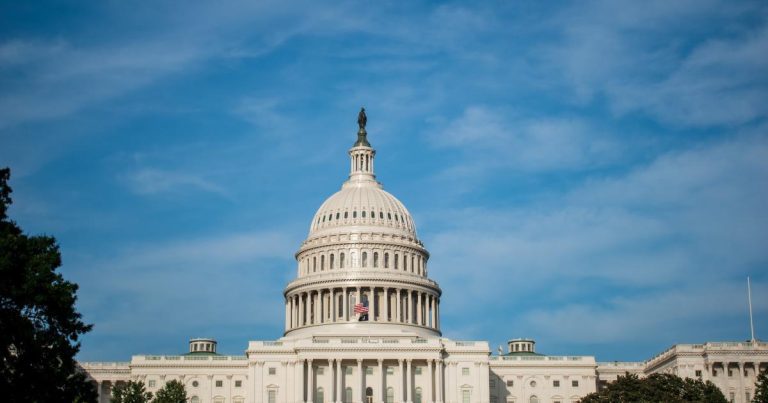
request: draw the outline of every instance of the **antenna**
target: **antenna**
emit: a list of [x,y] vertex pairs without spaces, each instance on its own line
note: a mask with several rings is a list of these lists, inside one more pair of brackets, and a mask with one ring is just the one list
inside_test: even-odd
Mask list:
[[748,295],[749,313],[750,323],[751,337],[750,341],[755,342],[754,328],[753,321],[752,305],[751,298],[751,285],[749,276],[747,277],[748,283]]

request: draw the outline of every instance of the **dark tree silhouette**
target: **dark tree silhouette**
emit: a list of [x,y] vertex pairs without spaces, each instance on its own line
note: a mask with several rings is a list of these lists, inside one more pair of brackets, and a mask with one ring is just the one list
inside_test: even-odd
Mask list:
[[91,402],[96,400],[97,394],[82,372],[78,371],[74,357],[80,348],[79,337],[91,329],[91,325],[87,325],[81,321],[81,316],[75,309],[77,285],[67,281],[56,270],[62,264],[58,245],[52,236],[26,236],[17,224],[8,217],[8,209],[11,204],[10,169],[0,169],[0,357],[0,395],[5,402],[45,402],[64,401]]
[[176,380],[172,380],[166,383],[164,387],[157,391],[156,395],[152,403],[186,403],[187,399],[186,391],[184,385],[180,382]]
[[709,381],[704,382],[698,379],[694,380],[689,378],[684,379],[672,374],[654,374],[644,378],[640,378],[635,374],[627,374],[619,377],[615,382],[608,384],[606,388],[598,392],[592,393],[581,399],[580,403],[649,403],[653,402],[680,403],[694,402],[699,403],[727,403],[726,399],[718,387]]

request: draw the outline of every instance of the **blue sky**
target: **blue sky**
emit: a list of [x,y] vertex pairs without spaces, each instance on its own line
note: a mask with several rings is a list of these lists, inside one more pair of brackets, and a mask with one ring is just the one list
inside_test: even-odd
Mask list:
[[544,354],[595,355],[598,360],[643,360],[675,343],[748,339],[746,276],[752,276],[757,336],[768,339],[768,6],[764,1],[663,1],[494,2],[473,3],[256,1],[194,2],[4,2],[0,10],[0,165],[12,167],[13,216],[27,232],[54,234],[62,246],[65,276],[80,284],[78,307],[94,330],[83,338],[80,360],[127,360],[131,354],[170,354],[184,352],[189,337],[216,337],[223,353],[242,354],[249,340],[278,339],[283,330],[282,287],[295,275],[294,255],[322,201],[338,189],[348,172],[346,151],[355,140],[357,110],[366,105],[370,140],[377,150],[377,174],[387,190],[400,198],[414,215],[420,236],[431,253],[430,274],[444,288],[442,331],[450,338],[488,340],[494,348],[513,337],[533,337]]

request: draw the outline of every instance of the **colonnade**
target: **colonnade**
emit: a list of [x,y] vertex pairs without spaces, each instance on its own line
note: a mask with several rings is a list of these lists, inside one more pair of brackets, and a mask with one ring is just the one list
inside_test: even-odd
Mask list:
[[404,249],[399,250],[379,249],[346,250],[342,249],[322,252],[314,252],[301,256],[298,261],[298,275],[301,276],[347,268],[356,269],[378,268],[389,269],[415,274],[427,277],[427,260],[425,256],[415,252],[409,253]]
[[[287,371],[293,370],[297,380],[294,384],[294,390],[290,391],[294,396],[294,401],[310,403],[326,403],[330,402],[345,403],[412,403],[418,401],[425,403],[442,403],[444,399],[444,365],[442,359],[395,359],[391,360],[337,359],[306,359],[284,364]],[[329,370],[328,377],[319,377],[319,370]],[[421,370],[421,382],[417,382],[417,367]],[[286,401],[290,396],[286,396],[276,401]],[[367,374],[367,369],[372,367],[373,371]],[[370,394],[366,393],[370,387]]]
[[389,287],[351,287],[351,286],[310,290],[291,294],[285,300],[285,315],[286,331],[306,326],[333,323],[359,321],[359,316],[354,309],[355,304],[362,302],[368,309],[368,321],[375,322],[410,324],[439,330],[440,326],[439,311],[439,296],[426,291]]
[[754,395],[756,378],[761,371],[766,371],[768,363],[756,361],[712,361],[705,364],[707,379],[712,381],[721,388],[726,398],[730,402],[738,403],[742,402],[749,403]]

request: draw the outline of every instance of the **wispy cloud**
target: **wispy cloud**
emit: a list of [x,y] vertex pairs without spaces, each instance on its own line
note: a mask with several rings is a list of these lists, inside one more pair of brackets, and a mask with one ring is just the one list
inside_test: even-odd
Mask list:
[[198,175],[187,173],[173,172],[159,169],[149,168],[143,168],[124,177],[128,185],[135,193],[149,195],[167,192],[182,191],[189,188],[217,194],[231,199],[231,194],[225,189],[217,184]]

